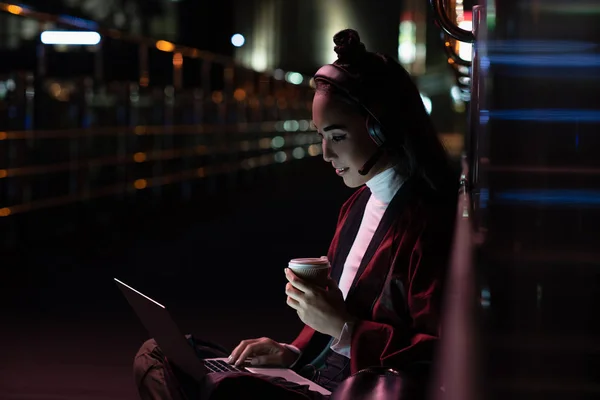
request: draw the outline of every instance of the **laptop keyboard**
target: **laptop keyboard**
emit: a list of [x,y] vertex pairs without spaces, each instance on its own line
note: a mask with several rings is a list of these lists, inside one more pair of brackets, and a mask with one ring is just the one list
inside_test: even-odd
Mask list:
[[204,360],[204,363],[208,370],[212,372],[242,372],[244,371],[233,365],[226,362],[222,360]]

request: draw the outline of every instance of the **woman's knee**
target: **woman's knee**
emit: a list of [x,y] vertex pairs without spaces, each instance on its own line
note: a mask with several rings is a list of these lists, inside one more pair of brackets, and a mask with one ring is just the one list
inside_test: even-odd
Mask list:
[[145,400],[172,400],[180,398],[176,390],[172,389],[170,382],[167,378],[165,369],[167,368],[165,357],[160,348],[154,339],[150,339],[143,343],[136,355],[133,364],[133,370],[136,387],[141,398]]
[[138,361],[138,360],[147,357],[157,358],[155,357],[164,358],[162,352],[158,346],[158,345],[154,339],[150,339],[145,341],[139,349],[136,354],[134,360],[134,366]]
[[158,346],[157,342],[153,339],[147,339],[142,345],[139,349],[136,355],[136,358],[141,355],[148,354],[155,350]]
[[150,339],[142,344],[135,356],[133,363],[133,370],[136,382],[139,386],[151,370],[162,367],[164,360],[164,356],[158,345],[154,339]]

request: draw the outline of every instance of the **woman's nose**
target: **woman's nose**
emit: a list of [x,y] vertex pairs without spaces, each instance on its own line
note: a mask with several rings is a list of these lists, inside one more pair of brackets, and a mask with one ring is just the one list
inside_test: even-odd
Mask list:
[[329,162],[331,162],[335,157],[336,156],[334,152],[333,152],[329,143],[327,140],[323,139],[322,142],[322,152],[324,161]]

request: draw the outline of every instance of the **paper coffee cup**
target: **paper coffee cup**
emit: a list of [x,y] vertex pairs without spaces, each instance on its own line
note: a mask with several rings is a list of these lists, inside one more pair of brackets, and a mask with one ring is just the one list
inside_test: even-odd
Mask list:
[[322,287],[326,287],[330,270],[331,269],[328,257],[324,256],[319,258],[300,258],[289,260],[288,268],[294,272],[298,277],[312,284]]

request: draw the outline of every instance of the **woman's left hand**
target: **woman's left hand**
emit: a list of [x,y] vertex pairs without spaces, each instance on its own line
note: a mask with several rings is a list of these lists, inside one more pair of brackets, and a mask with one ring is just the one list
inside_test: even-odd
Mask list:
[[286,268],[285,273],[286,277],[289,282],[286,286],[287,304],[296,310],[300,318],[304,323],[317,331],[331,336],[338,339],[345,323],[350,321],[351,318],[347,312],[342,293],[335,282],[330,277],[326,290],[310,284],[297,277],[292,271]]

